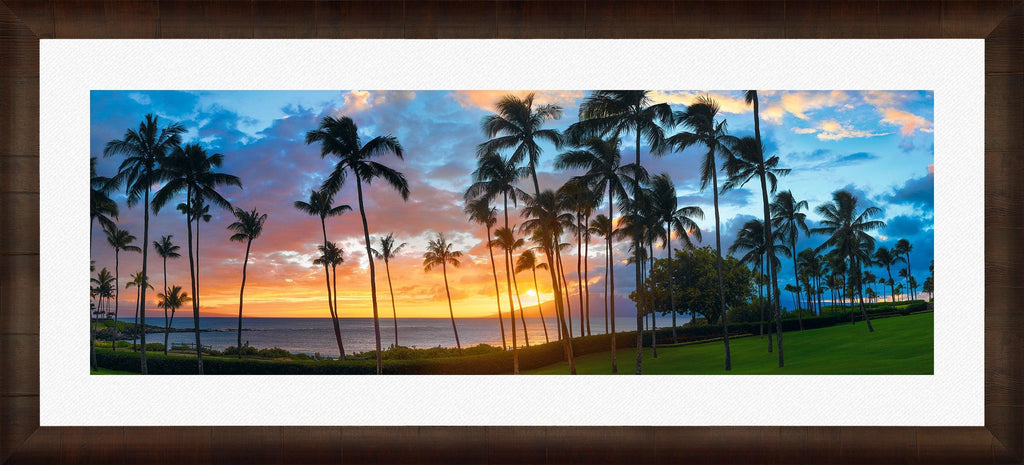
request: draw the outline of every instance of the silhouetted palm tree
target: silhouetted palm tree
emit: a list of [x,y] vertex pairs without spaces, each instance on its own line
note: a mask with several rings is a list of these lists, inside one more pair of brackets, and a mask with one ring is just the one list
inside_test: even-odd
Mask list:
[[90,157],[90,248],[92,241],[92,234],[95,221],[99,221],[101,229],[113,229],[117,226],[112,219],[117,219],[119,211],[117,203],[108,196],[113,189],[110,178],[96,175],[96,167],[97,157]]
[[528,329],[526,323],[515,271],[515,265],[513,262],[514,253],[525,246],[525,241],[521,238],[516,238],[513,230],[506,228],[499,228],[495,233],[495,238],[492,243],[507,251],[508,259],[507,267],[511,276],[512,288],[516,297],[519,309],[521,322],[523,326],[525,347],[529,347]]
[[642,374],[642,360],[643,316],[650,311],[643,282],[644,265],[647,259],[646,238],[651,233],[649,228],[652,224],[650,218],[653,212],[651,206],[651,195],[648,189],[638,186],[632,199],[628,199],[621,203],[621,218],[619,226],[613,234],[623,239],[628,238],[633,241],[631,248],[633,252],[630,262],[634,265],[635,271],[637,313],[636,317],[637,327],[635,347],[636,357],[636,375]]
[[517,260],[514,272],[518,273],[528,269],[532,271],[534,286],[534,293],[536,293],[538,314],[541,320],[544,331],[546,344],[550,342],[545,320],[541,306],[540,293],[536,276],[536,268],[546,269],[548,264],[542,263],[537,263],[536,256],[532,250],[526,250],[521,254]]
[[589,316],[589,298],[585,296],[585,289],[590,286],[585,286],[586,279],[584,274],[583,261],[585,254],[583,250],[584,237],[588,236],[587,229],[588,217],[596,206],[600,193],[594,194],[582,179],[576,178],[570,180],[558,189],[558,193],[565,199],[566,208],[572,215],[572,221],[568,225],[568,230],[576,235],[577,249],[577,286],[580,308],[580,335],[590,334]]
[[905,258],[906,270],[906,276],[905,278],[911,291],[911,295],[909,297],[912,299],[916,298],[914,291],[915,286],[910,285],[910,280],[912,276],[910,265],[910,253],[912,250],[912,246],[908,240],[900,238],[895,245],[894,250],[897,255],[901,255]]
[[[729,179],[722,186],[723,193],[735,188],[742,187],[756,176],[760,179],[762,197],[764,242],[768,242],[768,237],[773,237],[772,228],[773,223],[771,214],[768,194],[775,192],[777,185],[777,177],[787,175],[791,170],[778,168],[779,158],[775,156],[765,160],[763,147],[756,138],[744,137],[735,143],[732,148],[734,155],[727,160],[723,165]],[[773,247],[768,247],[766,251],[769,258],[769,264],[768,268],[771,281],[769,298],[772,300],[776,318],[779,361],[779,368],[784,366],[781,319],[781,308],[778,283],[778,268],[777,261],[774,256],[775,252]]]
[[112,229],[105,229],[108,244],[115,250],[115,273],[114,296],[115,305],[113,319],[113,329],[112,336],[113,338],[112,349],[116,351],[116,346],[118,331],[118,324],[117,320],[119,316],[119,255],[120,251],[133,252],[141,252],[142,250],[137,246],[131,244],[137,239],[127,231],[119,229],[116,226]]
[[[870,219],[882,214],[882,210],[877,207],[868,207],[861,211],[857,211],[857,198],[848,191],[840,190],[833,193],[833,202],[818,206],[816,212],[823,217],[820,227],[811,230],[811,234],[822,234],[830,236],[817,250],[827,247],[833,247],[838,251],[839,255],[849,260],[851,268],[856,268],[858,257],[864,249],[874,249],[874,239],[867,232],[885,226],[883,221]],[[874,331],[862,304],[861,313],[868,325],[869,333]]]
[[[91,289],[97,298],[97,302],[96,307],[98,311],[102,309],[102,305],[103,299],[108,299],[113,295],[115,282],[115,278],[104,266],[97,274],[96,278],[90,278],[91,283],[95,285]],[[98,313],[94,313],[90,327],[90,349],[91,369],[95,371],[97,368],[97,362],[95,352],[95,328],[98,318]]]
[[[504,96],[496,105],[497,114],[486,116],[481,126],[489,140],[478,146],[478,156],[490,152],[511,151],[510,162],[517,167],[525,160],[534,186],[534,200],[540,198],[542,193],[539,186],[536,171],[542,150],[539,143],[545,141],[554,145],[556,149],[561,147],[562,138],[557,130],[542,128],[546,121],[559,119],[563,113],[561,107],[556,105],[541,105],[535,108],[533,104],[534,94],[532,93],[521,99],[513,95]],[[554,258],[555,252],[553,248],[557,241],[551,240],[543,240],[545,257],[548,264],[557,314],[564,319],[564,308],[562,302],[562,293],[559,287]],[[563,340],[563,349],[570,366],[570,372],[575,375],[575,366],[571,343],[566,336]],[[555,231],[545,228],[539,231],[543,234],[551,234]]]
[[[585,173],[578,177],[592,190],[598,192],[608,191],[608,226],[614,225],[614,202],[616,198],[621,201],[628,200],[627,186],[631,186],[646,180],[647,174],[636,164],[621,165],[620,143],[616,137],[608,140],[592,139],[580,145],[580,149],[570,151],[560,154],[556,160],[556,167],[560,169],[585,169]],[[609,304],[609,314],[605,321],[611,321],[610,338],[612,361],[612,373],[617,373],[617,361],[615,343],[615,321],[613,256],[612,245],[612,236],[610,229],[606,239],[606,248],[608,256]]]
[[[333,307],[337,309],[337,289],[336,270],[337,266],[344,262],[344,250],[339,247],[333,241],[329,241],[322,245],[318,245],[318,250],[320,254],[313,262],[314,265],[322,265],[330,268],[330,274],[333,278],[333,293],[334,299]],[[339,347],[340,359],[345,361],[346,357],[340,335],[340,327],[338,321],[338,313],[335,311],[332,315],[336,338]]]
[[369,265],[372,303],[377,357],[377,374],[382,374],[382,364],[381,341],[375,277],[375,270],[363,195],[363,183],[370,185],[374,179],[382,179],[400,194],[404,201],[409,197],[409,185],[403,174],[372,159],[391,154],[402,160],[403,148],[394,136],[378,136],[361,145],[358,128],[351,118],[343,116],[338,118],[332,117],[323,117],[317,129],[307,132],[305,139],[306,144],[321,143],[321,158],[332,155],[339,159],[332,172],[323,184],[322,189],[335,195],[341,188],[349,172],[355,175],[359,208],[362,221],[367,258]]
[[[182,286],[173,285],[167,292],[157,295],[159,305],[166,308],[170,309],[171,314],[170,318],[170,322],[173,323],[173,318],[176,310],[186,304],[191,302],[191,299],[186,292],[182,292]],[[165,341],[165,352],[167,347]]]
[[[321,221],[323,241],[322,247],[326,247],[328,243],[326,231],[326,218],[340,215],[353,209],[348,205],[333,206],[333,195],[321,189],[319,190],[311,190],[308,201],[296,201],[292,204],[296,209],[311,216],[319,217]],[[325,284],[327,288],[327,297],[332,323],[340,353],[340,359],[345,360],[338,316],[338,310],[336,306],[336,295],[332,298],[331,277],[329,263],[323,263],[325,275]]]
[[[605,274],[604,309],[605,333],[609,334],[609,303],[610,299],[609,288],[609,281],[612,265],[610,260],[611,254],[610,241],[606,241],[605,262]],[[612,223],[608,216],[599,213],[590,223],[590,233],[608,239],[612,234]]]
[[[173,244],[172,239],[173,235],[166,235],[161,237],[159,241],[154,241],[153,246],[158,255],[163,259],[164,289],[163,295],[168,293],[167,280],[167,258],[180,258],[179,252],[180,246]],[[170,320],[168,316],[168,309],[164,306],[165,320],[165,329],[164,354],[167,355],[167,348],[170,325]]]
[[242,350],[241,338],[243,302],[248,260],[252,242],[261,235],[264,224],[267,218],[267,214],[261,214],[254,208],[248,212],[237,207],[233,212],[237,220],[226,227],[228,230],[235,233],[229,239],[233,242],[246,242],[246,251],[243,263],[242,278],[240,289],[238,330],[237,335],[237,340],[238,358],[241,358]]
[[502,341],[503,349],[507,350],[507,344],[505,335],[503,318],[500,306],[500,292],[498,286],[496,271],[491,243],[491,229],[496,223],[496,207],[490,207],[487,198],[479,198],[479,199],[467,201],[464,210],[469,216],[471,221],[484,225],[487,231],[486,242],[489,254],[495,291],[498,318]]
[[709,97],[703,96],[698,98],[696,103],[688,107],[686,111],[675,114],[673,118],[676,122],[683,125],[685,129],[667,139],[667,143],[678,151],[682,151],[686,148],[698,144],[708,148],[701,161],[701,190],[706,189],[710,183],[712,188],[715,214],[716,248],[718,256],[716,263],[716,270],[718,275],[720,300],[723,326],[723,339],[725,351],[725,371],[731,370],[731,357],[729,347],[728,333],[722,272],[722,264],[718,178],[718,169],[716,163],[716,155],[727,159],[731,157],[730,147],[737,142],[736,138],[728,134],[726,120],[716,121],[720,105]]
[[[161,179],[157,164],[162,162],[167,153],[181,143],[181,133],[185,132],[185,128],[179,124],[172,124],[158,130],[158,118],[148,113],[136,131],[129,128],[121,139],[109,140],[104,149],[104,156],[123,155],[124,159],[119,167],[118,172],[111,181],[112,185],[126,187],[129,208],[143,199],[144,223],[143,244],[148,244],[149,215],[150,205],[150,187]],[[141,374],[148,374],[145,345],[145,332],[142,336],[142,349],[140,358]],[[142,250],[143,257],[142,270],[143,275],[148,275],[148,246]],[[145,325],[145,288],[141,292],[142,308],[142,324]]]
[[133,287],[137,288],[136,304],[134,322],[134,326],[132,330],[133,340],[133,351],[137,349],[136,344],[140,330],[144,332],[144,328],[140,328],[139,323],[139,311],[141,304],[141,293],[143,288],[154,289],[141,272],[130,275],[130,279],[126,284],[126,289]]
[[[812,290],[818,290],[813,293],[820,295],[819,291],[821,286],[820,281],[822,274],[822,264],[821,257],[813,249],[809,248],[799,252],[797,259],[797,263],[802,275],[814,285],[807,285],[809,297],[810,298]],[[809,300],[809,306],[813,311],[813,301]],[[817,314],[820,314],[820,302],[818,302],[818,309]]]
[[672,317],[672,331],[673,343],[677,343],[675,295],[674,291],[671,241],[674,230],[679,233],[681,243],[684,249],[689,250],[693,248],[693,244],[690,238],[691,233],[699,243],[702,239],[701,232],[694,219],[703,219],[704,215],[701,208],[695,206],[679,207],[674,183],[668,173],[663,173],[651,178],[651,187],[653,204],[657,219],[665,224],[665,236],[664,247],[666,251],[669,280],[670,310]]
[[[241,182],[238,177],[228,174],[215,172],[214,169],[220,167],[223,161],[223,155],[217,154],[209,155],[199,144],[189,144],[183,147],[177,146],[161,163],[163,174],[166,184],[155,193],[153,200],[153,209],[155,214],[175,196],[182,192],[186,193],[184,205],[179,205],[178,209],[183,212],[186,218],[189,265],[191,282],[193,318],[198,370],[199,374],[203,374],[201,343],[199,327],[199,302],[200,296],[198,250],[199,246],[198,229],[199,222],[206,219],[208,208],[207,201],[224,209],[232,210],[230,203],[216,189],[221,186],[235,186],[241,188]],[[192,223],[196,225],[196,239],[193,245]]]
[[389,261],[393,258],[407,245],[404,242],[396,245],[393,233],[388,233],[387,236],[380,238],[380,250],[374,249],[370,249],[376,259],[381,259],[385,262],[386,272],[393,311],[394,328],[395,336],[395,346],[399,346],[398,338],[397,315],[394,299],[394,295],[392,285],[389,268]]
[[647,143],[653,153],[660,153],[664,148],[665,136],[664,131],[659,124],[671,124],[673,117],[671,107],[666,103],[654,103],[647,90],[600,90],[594,92],[580,105],[579,114],[580,121],[570,126],[566,132],[567,137],[575,144],[583,143],[592,138],[603,138],[607,136],[618,140],[623,134],[631,133],[635,135],[635,163],[638,168],[642,166],[640,159],[640,148],[641,140]]
[[[893,278],[891,268],[893,266],[904,260],[903,258],[890,249],[883,247],[878,247],[873,254],[874,263],[885,268],[889,277],[888,283],[893,283]],[[893,303],[895,301],[895,290],[893,289],[891,294]],[[887,284],[885,281],[883,284]]]
[[[460,267],[460,259],[463,254],[461,251],[453,250],[453,244],[447,241],[442,233],[438,233],[436,238],[431,240],[428,244],[426,253],[424,255],[424,269],[428,272],[438,266],[442,268],[451,320],[459,354],[462,354],[461,346],[454,318],[450,293],[447,278],[447,266]],[[516,373],[518,373],[518,367],[516,366]]]
[[[796,201],[791,191],[787,190],[778,193],[769,207],[772,218],[772,227],[776,229],[781,238],[787,243],[792,254],[794,270],[794,278],[798,287],[801,280],[800,268],[797,263],[798,257],[796,245],[800,230],[807,236],[811,235],[806,224],[806,214],[801,212],[808,209],[808,201]],[[799,312],[799,300],[797,306]]]

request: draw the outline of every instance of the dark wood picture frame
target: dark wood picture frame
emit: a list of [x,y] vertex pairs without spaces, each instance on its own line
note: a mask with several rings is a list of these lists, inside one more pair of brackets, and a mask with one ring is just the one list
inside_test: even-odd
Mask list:
[[[1024,313],[1014,307],[1023,291],[1024,184],[1017,179],[1024,171],[1024,52],[1024,0],[819,2],[813,1],[412,1],[106,1],[0,0],[0,463],[244,463],[250,464],[362,463],[649,463],[1021,463],[1024,449]],[[39,131],[61,128],[39,128],[39,38],[143,38],[985,38],[985,427],[362,427],[39,427]]]

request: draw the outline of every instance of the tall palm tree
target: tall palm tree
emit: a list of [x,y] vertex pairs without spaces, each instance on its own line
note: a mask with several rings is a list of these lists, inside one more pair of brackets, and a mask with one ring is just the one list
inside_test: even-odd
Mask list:
[[685,251],[694,248],[690,235],[699,242],[702,240],[700,229],[695,220],[704,218],[703,209],[695,206],[679,207],[674,183],[668,173],[662,173],[651,178],[651,186],[653,205],[656,219],[665,224],[665,236],[664,247],[666,251],[667,265],[669,280],[670,310],[672,317],[672,331],[673,343],[678,343],[676,328],[676,311],[673,278],[672,251],[671,242],[674,230],[679,233],[680,241]]
[[[333,278],[333,291],[334,301],[331,308],[337,309],[337,292],[336,267],[344,262],[344,250],[337,246],[335,242],[329,241],[322,245],[318,245],[319,256],[314,259],[313,264],[323,266],[330,269],[330,274]],[[340,334],[340,326],[338,322],[338,311],[333,311],[332,317],[335,330],[336,340],[339,347],[339,356],[341,360],[345,360],[346,358]],[[329,293],[332,284],[328,283]]]
[[[137,130],[127,129],[122,139],[115,139],[108,142],[104,149],[104,156],[123,155],[124,158],[111,182],[115,186],[125,185],[129,208],[143,200],[144,222],[143,244],[148,244],[150,197],[150,187],[160,180],[162,176],[158,168],[166,154],[181,143],[181,133],[185,132],[185,128],[176,122],[158,130],[159,118],[147,113]],[[148,374],[145,344],[145,332],[142,336],[143,347],[140,356],[141,374]],[[142,270],[143,275],[148,275],[148,246],[142,250],[143,257]],[[142,305],[141,313],[143,326],[145,326],[145,289],[143,289],[140,298]]]
[[[730,255],[739,251],[747,251],[747,253],[740,257],[740,263],[751,265],[756,269],[768,268],[760,263],[764,260],[770,260],[774,262],[775,266],[779,266],[778,255],[789,256],[790,252],[785,246],[779,243],[781,239],[777,232],[773,232],[774,240],[770,249],[775,253],[769,254],[764,235],[764,222],[758,219],[751,219],[744,223],[737,233],[737,237],[727,251]],[[777,319],[779,315],[773,311],[768,320]],[[770,336],[768,350],[772,352],[772,341]],[[769,336],[771,333],[771,327],[769,323]],[[763,321],[763,314],[761,320]]]
[[[177,208],[183,212],[186,219],[190,277],[191,283],[193,318],[198,370],[199,374],[203,374],[201,340],[199,328],[200,294],[199,290],[198,237],[198,225],[207,215],[207,201],[224,209],[233,210],[230,203],[216,189],[221,186],[233,186],[241,188],[242,184],[238,177],[230,174],[215,172],[214,169],[220,167],[223,161],[223,155],[217,153],[210,155],[198,144],[188,144],[183,147],[177,145],[161,163],[165,184],[156,193],[153,198],[153,210],[155,215],[178,194],[185,192],[185,203]],[[192,223],[196,225],[196,238],[193,244]]]
[[[462,251],[453,250],[453,244],[447,241],[442,233],[438,233],[436,238],[431,240],[428,244],[427,249],[424,255],[424,270],[428,272],[439,266],[442,268],[451,320],[458,350],[460,355],[462,354],[461,345],[458,335],[457,328],[455,323],[447,277],[447,266],[460,267],[460,259],[463,255]],[[515,365],[515,373],[518,374],[518,365]],[[514,323],[514,314],[512,319]]]
[[532,271],[534,286],[534,293],[536,294],[538,314],[541,320],[545,336],[545,342],[549,344],[550,340],[541,306],[540,293],[536,276],[536,268],[546,269],[548,264],[542,263],[537,263],[537,259],[535,253],[531,250],[526,250],[521,254],[517,260],[514,272],[517,273],[530,269]]
[[628,199],[621,203],[621,220],[614,234],[623,239],[628,238],[632,240],[631,250],[634,252],[629,262],[634,265],[636,287],[637,327],[635,347],[636,351],[636,375],[642,374],[642,350],[643,318],[647,312],[651,310],[648,306],[648,299],[644,290],[643,279],[644,267],[647,259],[646,240],[647,235],[652,234],[650,230],[651,202],[651,195],[648,189],[638,186],[632,199]]
[[572,220],[568,225],[568,230],[576,235],[577,249],[577,286],[580,308],[580,336],[584,335],[585,331],[589,334],[589,299],[585,297],[585,292],[584,284],[586,280],[583,273],[583,246],[584,238],[587,234],[587,219],[595,207],[598,200],[594,193],[582,179],[577,178],[568,181],[556,191],[565,199],[565,204]]
[[[873,254],[874,263],[885,268],[889,277],[888,283],[893,283],[893,276],[891,271],[891,267],[905,260],[893,250],[885,247],[877,247]],[[893,303],[895,301],[895,290],[893,289],[891,294]]]
[[[822,263],[821,258],[813,249],[809,248],[798,253],[797,264],[802,275],[808,283],[807,286],[809,298],[813,289],[820,289],[820,283]],[[813,300],[809,300],[809,309],[814,310]],[[817,312],[820,316],[820,301]]]
[[338,118],[332,117],[323,117],[317,129],[307,132],[305,138],[306,144],[321,143],[321,158],[332,155],[339,159],[330,175],[324,182],[322,188],[332,194],[336,194],[341,188],[349,172],[354,174],[357,190],[357,196],[362,223],[367,257],[369,266],[376,349],[377,374],[383,374],[380,329],[375,278],[375,269],[363,196],[363,183],[370,185],[374,179],[382,179],[400,194],[404,201],[409,198],[409,185],[403,174],[373,159],[390,154],[402,159],[403,148],[394,136],[377,136],[362,145],[358,132],[358,128],[351,118],[343,116]]
[[[612,265],[610,260],[611,254],[610,242],[606,240],[605,261],[605,273],[604,308],[605,334],[609,334],[609,281]],[[612,235],[613,226],[609,217],[599,213],[590,223],[589,229],[590,233],[607,239]]]
[[[536,170],[542,151],[540,143],[545,141],[554,145],[556,149],[561,148],[562,136],[557,130],[543,128],[544,123],[549,120],[558,120],[562,115],[562,108],[557,105],[541,105],[534,107],[534,94],[530,93],[522,99],[514,95],[507,95],[496,103],[496,113],[485,117],[481,127],[489,140],[478,146],[478,156],[490,152],[511,151],[510,162],[517,167],[525,160],[534,186],[534,201],[541,199],[542,194],[537,177]],[[558,241],[545,239],[543,248],[551,279],[556,311],[560,318],[564,318],[564,309],[562,301],[562,292],[558,285],[558,278],[554,258],[555,253],[553,249]],[[571,342],[566,336],[563,340],[563,349],[570,366],[570,372],[575,375],[575,365]],[[555,230],[543,228],[539,230],[543,234],[553,234]]]
[[[190,302],[191,300],[187,293],[183,292],[181,286],[174,285],[162,294],[157,295],[159,305],[170,310],[170,322],[173,323],[173,318],[177,309]],[[167,346],[165,341],[165,352]]]
[[727,159],[731,157],[730,147],[737,142],[736,138],[728,134],[728,129],[726,120],[715,121],[720,108],[717,102],[707,96],[701,96],[696,103],[690,106],[683,112],[676,113],[673,118],[677,123],[682,124],[684,130],[668,138],[666,143],[681,152],[686,148],[695,145],[703,145],[708,149],[701,161],[701,191],[711,185],[713,193],[713,202],[715,213],[716,249],[717,253],[716,270],[718,276],[721,312],[723,316],[723,338],[725,353],[725,371],[731,370],[731,358],[729,346],[724,290],[722,275],[722,264],[718,175],[718,169],[716,163],[716,155]]
[[640,167],[640,141],[646,142],[653,153],[659,153],[664,149],[665,135],[660,124],[671,124],[674,116],[668,103],[654,103],[648,90],[601,90],[593,92],[580,106],[579,113],[580,121],[567,128],[566,134],[573,143],[585,142],[589,139],[609,136],[617,140],[624,134],[632,133],[635,137],[635,164]]
[[[105,267],[98,272],[96,277],[90,279],[91,283],[95,285],[92,288],[93,293],[97,296],[97,303],[96,307],[98,310],[102,308],[102,301],[112,295],[115,278]],[[91,369],[96,371],[97,365],[95,350],[95,331],[96,321],[98,318],[98,314],[94,314],[91,320],[90,331],[90,349]]]
[[383,260],[385,264],[387,277],[393,312],[393,316],[395,337],[395,347],[399,345],[397,321],[397,314],[394,300],[394,296],[389,267],[389,262],[407,245],[404,242],[396,245],[393,233],[388,233],[387,236],[380,238],[380,250],[376,249],[370,249],[376,259]]
[[[163,260],[163,270],[164,280],[163,293],[165,296],[168,292],[167,281],[167,259],[180,258],[180,246],[172,243],[173,235],[166,235],[161,237],[159,241],[154,241],[153,244],[154,249]],[[167,355],[167,348],[170,325],[170,321],[168,317],[168,309],[164,305],[165,324],[164,354]]]
[[906,279],[908,283],[908,286],[911,290],[910,298],[913,299],[917,297],[913,293],[913,286],[911,286],[909,281],[912,277],[910,265],[910,253],[912,250],[912,246],[908,240],[901,238],[896,242],[894,249],[897,255],[901,255],[905,258],[906,270]]
[[246,251],[243,263],[242,278],[240,287],[239,314],[237,337],[238,358],[241,358],[242,350],[241,337],[244,290],[247,274],[247,265],[252,242],[261,235],[264,224],[267,218],[267,214],[260,214],[254,207],[251,211],[246,211],[236,207],[233,211],[236,221],[228,225],[227,229],[234,233],[229,240],[233,242],[246,242]]
[[[328,241],[326,231],[326,218],[340,215],[353,209],[348,204],[336,206],[333,205],[333,195],[320,188],[319,190],[311,190],[308,201],[295,201],[292,206],[307,215],[320,217],[321,222],[323,243],[321,247],[327,247]],[[345,356],[338,318],[338,310],[335,304],[336,296],[332,299],[331,279],[329,263],[324,262],[325,284],[327,288],[327,298],[329,309],[341,359],[345,361]]]
[[566,152],[559,155],[556,160],[556,167],[560,169],[585,169],[585,173],[579,177],[592,191],[607,192],[608,198],[608,232],[606,236],[606,247],[608,258],[608,273],[609,289],[607,293],[609,301],[609,314],[606,320],[611,322],[610,337],[612,360],[612,373],[617,373],[617,361],[615,343],[615,321],[613,256],[611,226],[614,222],[614,203],[616,199],[623,201],[628,200],[627,186],[632,186],[647,179],[647,174],[637,164],[621,165],[620,141],[616,138],[606,140],[592,139],[580,145],[579,149]]
[[557,320],[559,324],[559,332],[563,345],[563,349],[571,374],[576,374],[574,354],[569,334],[565,311],[563,305],[558,272],[559,267],[555,257],[557,246],[557,240],[561,232],[562,209],[559,203],[559,198],[553,190],[544,190],[539,196],[526,198],[522,215],[529,218],[519,227],[525,232],[533,234],[532,238],[545,253],[547,260],[548,269],[551,275]]
[[486,242],[489,254],[495,291],[497,312],[502,341],[503,349],[507,351],[507,345],[501,308],[500,297],[491,241],[491,230],[497,222],[496,214],[497,208],[491,207],[486,197],[473,200],[467,201],[463,211],[469,216],[471,221],[484,225],[487,231]]
[[97,157],[90,157],[90,247],[92,242],[92,235],[94,223],[98,220],[102,229],[114,229],[116,225],[113,220],[117,219],[119,211],[117,203],[108,196],[114,188],[111,184],[111,179],[107,177],[97,175],[95,166],[97,162]]
[[119,254],[121,251],[130,252],[142,252],[142,250],[137,246],[131,244],[137,239],[127,231],[116,227],[104,230],[105,232],[108,244],[115,250],[115,273],[114,296],[113,335],[112,349],[116,351],[116,346],[118,331],[119,304]]
[[779,234],[788,245],[793,257],[794,275],[796,286],[800,285],[801,277],[796,246],[799,232],[803,231],[806,236],[810,235],[806,222],[806,214],[801,212],[808,209],[807,201],[796,201],[791,191],[787,190],[778,193],[769,207],[772,218],[772,227],[778,230]]
[[[506,251],[507,256],[506,267],[512,286],[510,290],[510,302],[513,292],[516,297],[519,309],[521,321],[523,326],[525,347],[529,347],[528,330],[526,324],[523,308],[517,282],[514,263],[512,258],[516,250],[520,249],[525,246],[525,241],[521,238],[517,238],[512,229],[502,227],[495,231],[495,238],[491,243]],[[512,314],[513,327],[513,331],[515,331],[514,320],[514,311]]]
[[[728,177],[722,188],[723,193],[743,186],[756,176],[760,179],[762,198],[765,243],[769,243],[769,238],[773,236],[772,230],[773,222],[770,210],[769,197],[769,191],[774,194],[777,186],[777,177],[789,174],[789,169],[778,168],[779,159],[777,155],[765,160],[763,147],[756,138],[744,137],[735,143],[733,149],[734,156],[730,157],[723,165]],[[779,362],[779,368],[784,366],[781,319],[781,308],[778,283],[778,267],[774,254],[774,246],[766,249],[769,260],[768,268],[771,281],[769,299],[773,301],[776,319]]]
[[140,330],[144,332],[145,328],[139,328],[139,309],[141,305],[140,297],[143,288],[154,289],[145,276],[140,272],[130,275],[130,279],[126,284],[126,289],[133,287],[137,287],[136,303],[133,332],[133,351],[136,350],[136,344]]
[[[868,231],[884,227],[885,223],[880,220],[871,220],[876,216],[881,215],[882,211],[878,207],[870,206],[861,211],[857,210],[857,199],[850,191],[841,190],[833,193],[833,201],[819,206],[816,211],[822,218],[820,227],[811,230],[811,234],[821,234],[830,236],[816,250],[820,250],[826,247],[833,247],[837,250],[839,255],[847,259],[851,269],[857,268],[858,258],[862,251],[874,247],[874,238],[869,235]],[[862,316],[867,323],[869,332],[874,332],[869,319],[862,305],[861,310]]]

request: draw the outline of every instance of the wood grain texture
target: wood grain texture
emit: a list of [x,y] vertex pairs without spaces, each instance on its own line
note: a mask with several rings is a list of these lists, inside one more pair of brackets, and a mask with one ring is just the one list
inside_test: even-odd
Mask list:
[[[948,463],[976,464],[1019,463],[1024,455],[1024,313],[1019,310],[1024,229],[1021,136],[1024,118],[1024,72],[1021,0],[812,2],[808,1],[611,1],[597,0],[518,2],[511,0],[455,1],[200,1],[148,0],[130,1],[0,0],[0,233],[0,435],[0,463],[252,463],[256,464],[375,463]],[[986,217],[985,428],[719,427],[715,428],[553,427],[351,428],[252,427],[38,428],[38,229],[38,38],[114,37],[213,38],[287,37],[304,38],[579,38],[583,37],[788,38],[840,37],[879,38],[986,37],[985,213]]]

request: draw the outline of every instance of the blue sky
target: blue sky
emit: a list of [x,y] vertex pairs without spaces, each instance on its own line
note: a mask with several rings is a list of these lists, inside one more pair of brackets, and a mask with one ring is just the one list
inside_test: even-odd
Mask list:
[[[92,117],[91,156],[99,157],[98,173],[111,176],[120,160],[102,157],[103,146],[150,113],[188,128],[184,138],[226,156],[222,171],[240,176],[245,189],[226,188],[223,195],[242,209],[255,207],[269,215],[267,226],[250,259],[246,309],[251,285],[254,311],[285,316],[322,316],[322,275],[311,263],[319,236],[319,220],[301,215],[290,206],[320,184],[333,164],[319,157],[319,147],[304,144],[304,132],[315,128],[324,115],[347,115],[357,123],[364,141],[378,135],[394,134],[405,148],[405,160],[385,160],[409,178],[412,194],[408,203],[382,186],[374,185],[366,192],[371,236],[394,231],[410,251],[391,264],[401,305],[410,309],[410,316],[431,316],[437,311],[436,298],[444,292],[440,278],[421,271],[422,249],[432,232],[443,231],[467,254],[466,266],[449,276],[465,316],[483,316],[494,299],[483,229],[465,220],[461,198],[475,164],[475,148],[486,139],[479,126],[504,91],[93,91],[91,99]],[[879,246],[891,247],[902,237],[913,243],[911,269],[920,284],[927,275],[934,249],[933,96],[929,91],[760,91],[761,131],[768,155],[779,155],[780,165],[793,171],[779,181],[779,190],[792,190],[797,199],[809,202],[809,226],[814,227],[819,217],[813,210],[841,188],[855,193],[863,206],[881,207],[886,227],[876,232]],[[226,241],[225,226],[233,220],[229,213],[215,210],[212,222],[203,225],[204,304],[207,315],[226,313],[236,303],[242,248]],[[339,271],[339,288],[351,290],[343,296],[352,317],[368,313],[366,260],[357,212],[328,222],[328,233],[346,249],[346,264]],[[668,172],[676,184],[680,205],[697,205],[705,209],[704,244],[714,244],[711,192],[700,192],[697,173],[700,146],[654,158],[642,147],[642,162],[651,173]],[[753,116],[740,91],[655,91],[652,97],[681,111],[699,95],[709,95],[718,101],[731,133],[737,136],[753,135]],[[761,215],[760,185],[754,183],[721,196],[723,251],[744,221]],[[588,91],[537,91],[537,102],[562,105],[565,116],[549,125],[561,130],[577,120],[578,108]],[[171,209],[152,218],[151,241],[167,233],[184,243],[184,219]],[[551,166],[558,150],[547,146],[539,170],[541,188],[555,188],[578,172],[558,171]],[[601,306],[603,248],[595,242],[590,249],[592,305]],[[624,264],[616,266],[617,308],[632,306],[625,297],[633,289],[633,271]],[[128,210],[121,195],[121,224],[142,240],[142,220],[137,208]],[[97,233],[92,248],[98,266],[113,269],[113,253]],[[187,285],[186,260],[168,263],[168,281]],[[141,266],[139,256],[121,254],[122,279]],[[339,195],[338,201],[355,205],[354,186],[348,184]],[[800,237],[798,250],[822,244],[823,236]],[[792,281],[791,261],[783,260],[779,286]],[[631,160],[632,134],[623,138],[624,159]],[[615,257],[624,258],[627,244],[621,244]]]

